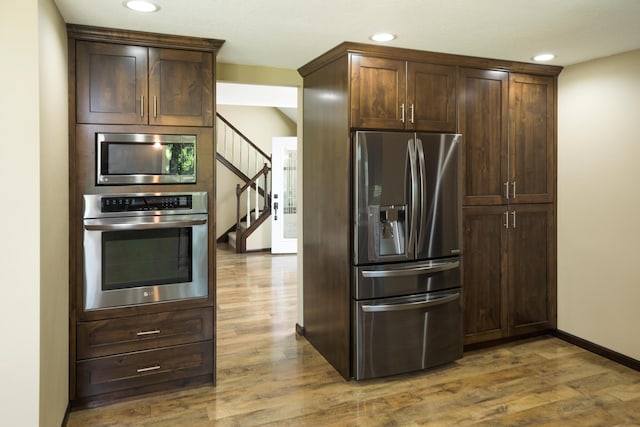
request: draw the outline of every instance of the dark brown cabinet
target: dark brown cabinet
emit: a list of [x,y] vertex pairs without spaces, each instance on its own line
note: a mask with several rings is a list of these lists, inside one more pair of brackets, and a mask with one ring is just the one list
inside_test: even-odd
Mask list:
[[213,114],[213,55],[209,52],[169,49],[83,41],[77,43],[77,123],[169,125],[174,126],[212,126]]
[[462,168],[464,177],[463,186],[463,204],[468,206],[475,205],[497,205],[506,203],[505,188],[509,173],[508,160],[508,89],[509,73],[502,71],[463,68],[459,70],[458,86],[459,98],[459,131],[463,136],[463,153]]
[[467,207],[463,209],[463,234],[465,253],[463,274],[465,310],[465,343],[470,344],[556,328],[555,301],[555,268],[554,217],[552,204],[524,204],[511,206]]
[[115,354],[136,351],[213,339],[213,308],[203,308],[159,313],[78,323],[77,328],[77,357],[81,360]]
[[511,73],[500,71],[462,68],[458,79],[459,95],[460,131],[465,137],[463,168],[465,174],[464,205],[490,205],[512,203],[546,203],[555,201],[555,85],[553,77]]
[[154,390],[153,386],[166,384],[173,381],[212,375],[213,369],[213,343],[209,341],[138,352],[121,354],[77,362],[78,380],[77,387],[79,396],[87,398],[108,393],[136,390],[149,391]]
[[555,198],[556,155],[555,132],[555,81],[553,77],[511,73],[509,77],[509,163],[508,194],[510,203],[532,203],[553,202]]
[[412,130],[454,132],[456,128],[455,105],[455,67],[449,66],[357,55],[352,55],[351,60],[351,127],[356,128]]
[[[209,212],[215,212],[215,164],[205,159],[213,159],[215,147],[214,115],[215,83],[214,73],[216,52],[225,41],[219,40],[83,26],[68,24],[67,28],[69,60],[69,166],[70,185],[69,198],[70,285],[69,292],[69,399],[73,407],[103,404],[121,398],[191,385],[215,382],[215,221],[207,221],[208,249],[207,296],[198,298],[180,299],[158,303],[126,304],[122,306],[99,309],[84,309],[84,281],[87,266],[84,262],[83,194],[100,194],[201,191],[209,193]],[[196,182],[188,184],[167,184],[162,186],[146,183],[122,186],[98,185],[96,181],[96,137],[98,133],[157,133],[196,136],[198,163]]]
[[520,204],[511,206],[504,218],[505,224],[508,228],[508,301],[509,335],[512,336],[549,329],[556,327],[556,269],[554,204]]
[[555,231],[554,227],[555,189],[555,77],[473,68],[460,68],[458,76],[458,96],[459,130],[464,138],[463,172],[464,240],[465,343],[469,344],[548,329],[555,327]]
[[503,224],[505,217],[506,208],[502,206],[492,206],[488,207],[463,207],[463,238],[464,258],[463,275],[464,293],[464,327],[466,344],[497,339],[507,336],[508,330],[508,319],[507,315],[508,299],[508,230]]

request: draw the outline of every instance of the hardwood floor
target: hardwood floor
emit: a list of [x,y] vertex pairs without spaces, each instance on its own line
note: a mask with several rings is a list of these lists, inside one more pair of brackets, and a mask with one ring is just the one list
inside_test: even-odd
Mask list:
[[207,386],[159,394],[97,408],[71,412],[67,426],[255,426],[259,425],[290,426],[421,426],[478,425],[501,426],[525,425],[546,426],[591,426],[640,425],[640,373],[610,361],[553,337],[543,337],[468,353],[460,360],[448,366],[430,371],[361,382],[345,382],[307,341],[295,335],[296,311],[296,256],[272,256],[266,252],[240,256],[222,247],[218,253],[217,360],[217,387]]

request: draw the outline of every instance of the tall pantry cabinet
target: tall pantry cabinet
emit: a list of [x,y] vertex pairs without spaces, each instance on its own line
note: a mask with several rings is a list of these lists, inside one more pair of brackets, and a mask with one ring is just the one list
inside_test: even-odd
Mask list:
[[465,256],[463,274],[465,310],[465,344],[473,343],[555,328],[556,324],[555,204],[556,170],[555,117],[556,76],[513,73],[505,71],[461,68],[458,75],[459,103],[459,130],[464,136],[463,242]]
[[330,363],[347,379],[350,375],[351,334],[350,289],[351,279],[350,261],[352,239],[350,169],[352,163],[351,132],[358,130],[457,132],[463,134],[463,278],[465,342],[471,344],[555,327],[555,106],[556,80],[560,67],[488,59],[344,42],[299,69],[304,81],[304,208],[303,212],[304,282],[304,331],[307,338]]
[[[69,163],[70,245],[70,352],[70,400],[73,407],[93,406],[125,397],[190,385],[215,382],[215,164],[213,120],[215,113],[215,55],[225,41],[72,25],[68,25],[70,108]],[[207,295],[203,297],[96,309],[84,309],[83,214],[83,194],[113,195],[157,192],[208,192],[208,261]],[[96,133],[172,134],[196,136],[198,165],[195,183],[99,185],[96,181]]]

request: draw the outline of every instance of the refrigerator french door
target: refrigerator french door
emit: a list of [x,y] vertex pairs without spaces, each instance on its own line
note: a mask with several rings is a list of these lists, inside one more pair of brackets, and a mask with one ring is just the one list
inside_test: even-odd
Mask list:
[[353,134],[353,166],[354,222],[352,302],[353,374],[357,380],[424,369],[452,361],[462,356],[462,310],[460,261],[461,249],[461,199],[459,159],[461,136],[456,134],[439,134],[360,131]]
[[355,132],[354,175],[355,216],[354,243],[354,265],[428,259],[460,255],[461,198],[459,172],[460,134],[429,134],[397,132]]

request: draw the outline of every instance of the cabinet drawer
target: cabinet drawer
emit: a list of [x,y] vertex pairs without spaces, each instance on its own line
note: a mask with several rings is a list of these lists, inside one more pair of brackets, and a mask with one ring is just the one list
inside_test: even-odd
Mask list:
[[112,356],[77,362],[77,391],[80,398],[105,393],[146,386],[179,379],[209,374],[213,373],[213,340],[198,343]]
[[159,313],[114,319],[78,323],[77,330],[77,360],[129,352],[207,340],[213,339],[213,308],[208,308]]

